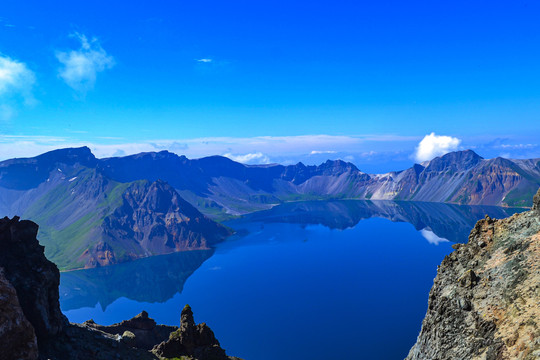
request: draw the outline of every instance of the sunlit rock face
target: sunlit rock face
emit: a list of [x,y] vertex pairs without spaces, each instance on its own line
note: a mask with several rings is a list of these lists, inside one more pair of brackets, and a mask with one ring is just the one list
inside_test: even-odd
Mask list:
[[407,360],[434,359],[538,359],[540,355],[540,292],[538,288],[540,281],[540,234],[539,191],[534,198],[533,210],[500,220],[487,218],[478,222],[471,233],[467,244],[454,244],[455,251],[446,257],[441,264],[429,296],[428,309],[417,342],[411,350]]

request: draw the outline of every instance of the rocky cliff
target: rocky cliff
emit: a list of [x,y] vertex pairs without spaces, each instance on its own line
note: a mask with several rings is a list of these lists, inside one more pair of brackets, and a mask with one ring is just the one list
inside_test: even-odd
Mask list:
[[[117,359],[164,359],[163,352],[148,351],[159,345],[171,351],[165,353],[173,359],[185,355],[187,359],[204,360],[224,360],[229,359],[211,332],[206,326],[182,323],[180,327],[158,325],[144,312],[135,318],[110,327],[100,326],[90,321],[83,324],[70,324],[60,310],[58,289],[59,281],[59,272],[57,267],[44,257],[44,249],[37,241],[38,226],[30,221],[20,221],[18,217],[0,219],[0,360],[25,359],[73,360],[94,359],[104,360]],[[195,335],[198,352],[192,351],[193,329],[202,329],[204,337],[202,340]],[[177,344],[179,338],[181,346],[177,352],[167,344],[172,341]],[[220,357],[206,356],[219,353]]]
[[407,360],[444,359],[476,359],[492,360],[517,359],[530,360],[540,358],[540,191],[534,197],[533,210],[500,220],[486,218],[478,222],[470,234],[468,244],[453,244],[455,251],[446,257],[440,266],[429,296],[428,308],[419,337],[408,355]]
[[25,317],[19,302],[16,291],[9,281],[4,277],[4,270],[0,267],[0,336],[2,347],[0,354],[0,360],[9,359],[33,359],[37,358],[38,354],[37,340],[35,334],[34,329]]

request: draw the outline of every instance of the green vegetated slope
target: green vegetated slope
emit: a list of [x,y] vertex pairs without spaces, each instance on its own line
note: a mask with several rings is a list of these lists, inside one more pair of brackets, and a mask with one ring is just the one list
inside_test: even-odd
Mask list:
[[[106,179],[94,170],[85,168],[70,174],[66,178],[73,175],[74,180],[58,182],[55,187],[45,193],[29,206],[21,216],[40,224],[39,240],[45,247],[46,256],[58,265],[60,269],[85,267],[85,259],[80,256],[86,251],[90,251],[94,245],[102,239],[101,226],[105,217],[109,215],[122,204],[122,195],[132,183],[120,183]],[[116,252],[123,251],[111,241],[111,245]]]
[[[0,163],[0,208],[7,216],[17,215],[34,221],[40,225],[39,240],[45,247],[46,256],[57,264],[62,270],[109,265],[147,256],[170,253],[183,250],[206,249],[230,235],[231,231],[209,219],[180,197],[172,187],[163,181],[138,180],[125,182],[115,181],[104,175],[95,165],[95,161],[87,161],[89,150],[83,149],[74,154],[72,150],[57,153],[55,157],[36,158]],[[23,180],[17,183],[16,173]]]

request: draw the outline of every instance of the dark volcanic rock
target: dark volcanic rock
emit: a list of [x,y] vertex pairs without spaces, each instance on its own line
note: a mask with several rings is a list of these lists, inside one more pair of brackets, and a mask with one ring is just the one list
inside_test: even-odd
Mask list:
[[24,315],[19,303],[15,289],[4,276],[4,270],[0,267],[0,345],[1,349],[0,354],[0,360],[4,360],[19,359],[24,360],[37,359],[38,355],[37,340],[33,328]]
[[156,346],[153,351],[156,354],[161,357],[170,358],[185,356],[191,357],[200,360],[225,360],[230,359],[221,347],[212,330],[204,323],[195,325],[192,311],[189,305],[186,305],[181,314],[181,321],[180,328],[176,331],[170,334],[170,338],[166,341]]
[[43,246],[40,246],[36,237],[39,227],[31,221],[19,221],[18,216],[12,219],[6,218],[0,219],[0,267],[4,268],[6,277],[16,290],[19,301],[25,315],[34,328],[39,342],[47,338],[53,337],[62,331],[63,327],[67,324],[67,320],[61,312],[59,304],[59,294],[58,290],[60,275],[57,267],[45,258]]
[[170,334],[177,329],[176,327],[163,325],[157,325],[153,319],[149,318],[147,312],[143,311],[132,319],[123,321],[120,323],[107,326],[98,325],[91,320],[84,323],[84,325],[113,335],[120,335],[126,344],[132,347],[148,350],[151,350],[155,345],[167,340]]
[[[427,313],[422,324],[422,330],[408,356],[407,360],[442,359],[501,360],[512,359],[531,360],[540,358],[540,290],[540,215],[538,211],[532,210],[501,220],[495,220],[488,217],[478,222],[470,234],[468,244],[453,244],[455,251],[447,256],[439,267],[438,272],[429,296]],[[537,195],[534,201],[537,210],[539,200]]]
[[[57,266],[45,258],[43,246],[39,245],[36,236],[39,227],[31,221],[19,221],[18,217],[0,219],[0,360],[25,359],[37,359],[39,349],[39,359],[58,360],[104,360],[117,359],[134,360],[157,359],[156,355],[148,350],[157,344],[167,339],[175,327],[158,325],[143,312],[134,318],[109,327],[102,327],[89,320],[84,324],[70,324],[60,310],[58,290],[59,280],[59,272]],[[194,359],[227,359],[210,329],[204,324],[194,326],[190,310],[191,321],[182,321],[183,326],[171,335],[178,334],[189,334],[191,340],[185,343]],[[224,357],[212,357],[213,354],[223,354]]]

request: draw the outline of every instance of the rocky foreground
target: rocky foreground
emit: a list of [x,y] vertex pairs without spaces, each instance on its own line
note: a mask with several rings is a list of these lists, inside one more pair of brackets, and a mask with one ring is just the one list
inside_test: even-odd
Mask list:
[[162,359],[177,358],[197,360],[230,360],[235,358],[228,357],[211,330],[206,324],[195,325],[191,309],[188,305],[182,311],[180,327],[158,325],[143,312],[134,318],[111,326],[101,326],[90,320],[82,324],[69,323],[60,310],[58,289],[60,277],[59,269],[44,257],[44,248],[38,242],[36,238],[38,226],[30,221],[20,221],[18,217],[11,219],[7,218],[0,219],[0,360],[27,359],[73,360],[100,359],[104,360],[115,359]]
[[478,359],[487,360],[521,359],[525,360],[540,359],[540,191],[534,196],[533,210],[501,220],[486,218],[478,222],[470,234],[468,244],[453,244],[455,251],[446,257],[440,266],[429,296],[427,313],[423,321],[421,333],[406,360]]

